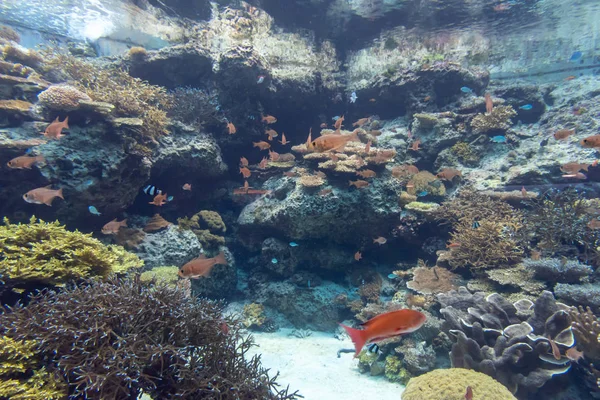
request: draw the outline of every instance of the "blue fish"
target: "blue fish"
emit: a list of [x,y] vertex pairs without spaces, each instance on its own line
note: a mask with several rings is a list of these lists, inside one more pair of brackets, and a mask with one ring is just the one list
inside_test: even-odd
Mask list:
[[459,89],[464,93],[473,93],[473,90],[471,88],[464,86]]
[[524,105],[519,107],[519,109],[524,110],[530,110],[534,107],[530,104],[526,104]]
[[577,51],[573,53],[569,60],[569,61],[573,62],[577,61],[582,58],[583,54],[581,51]]
[[32,152],[33,148],[28,148],[27,150],[26,148],[25,154],[30,154]]
[[157,186],[151,185],[147,185],[142,189],[144,193],[149,195],[154,196],[163,192],[155,187]]
[[352,92],[351,95],[350,99],[350,103],[355,103],[358,97],[357,98],[356,92]]
[[427,196],[429,192],[426,190],[424,190],[418,193],[417,194],[418,197],[422,197]]
[[289,245],[291,247],[295,247],[300,246],[295,242],[290,242]]
[[257,80],[257,84],[262,84],[264,81],[265,80],[265,76],[263,75],[259,75]]
[[92,205],[88,207],[89,212],[94,215],[99,216],[102,214],[97,210],[95,206]]
[[474,221],[472,224],[472,228],[475,229],[479,228],[480,227],[480,223],[478,221]]
[[505,136],[499,135],[497,136],[491,137],[490,140],[495,143],[505,143],[507,142],[507,138]]
[[275,258],[272,258],[271,263],[273,264],[277,264],[278,262],[279,261]]
[[167,198],[167,202],[171,202],[174,198],[174,196],[168,196]]
[[388,279],[393,280],[398,278],[398,276],[392,273],[391,273],[387,275]]

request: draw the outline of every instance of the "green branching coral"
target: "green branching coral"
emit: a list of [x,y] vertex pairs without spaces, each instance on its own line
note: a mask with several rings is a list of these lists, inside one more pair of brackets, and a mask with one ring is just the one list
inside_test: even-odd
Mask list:
[[493,109],[491,113],[487,114],[479,114],[472,119],[471,126],[475,133],[488,133],[496,131],[506,131],[512,126],[511,118],[517,114],[515,110],[510,106],[498,106]]
[[221,235],[226,231],[226,227],[220,215],[216,211],[203,210],[188,218],[178,218],[178,228],[191,230],[198,238],[198,239],[203,246],[209,249],[215,249],[225,244],[225,238]]
[[41,357],[38,350],[39,342],[35,340],[15,340],[6,336],[0,336],[0,398],[20,400],[33,399],[61,399],[66,398],[67,386],[54,375],[41,366]]
[[176,266],[159,266],[143,272],[140,276],[140,280],[143,282],[149,282],[166,284],[172,287],[176,286],[178,279],[178,274],[179,268]]
[[49,223],[37,219],[33,216],[28,224],[11,224],[5,217],[4,225],[0,227],[0,274],[7,285],[12,286],[18,286],[29,283],[56,285],[61,285],[73,280],[95,276],[105,277],[112,273],[123,273],[132,268],[142,267],[143,263],[138,257],[126,251],[121,246],[111,245],[107,246],[89,234],[85,234],[78,231],[72,232],[65,229],[58,221]]

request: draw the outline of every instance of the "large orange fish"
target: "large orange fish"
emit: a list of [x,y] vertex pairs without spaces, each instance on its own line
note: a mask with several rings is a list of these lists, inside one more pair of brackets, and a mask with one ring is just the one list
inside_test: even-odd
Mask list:
[[167,203],[167,193],[161,194],[159,193],[154,197],[152,202],[149,202],[149,204],[152,204],[156,206],[161,206]]
[[31,169],[34,164],[42,163],[45,162],[45,158],[41,155],[35,156],[29,156],[20,156],[13,159],[7,162],[7,166],[12,169]]
[[51,189],[51,185],[45,187],[34,189],[30,191],[23,195],[23,198],[26,202],[34,204],[45,204],[52,207],[52,202],[54,198],[58,197],[64,200],[62,189],[55,190]]
[[347,332],[355,346],[355,356],[356,358],[366,343],[375,343],[385,339],[413,332],[420,328],[424,324],[426,317],[423,313],[409,309],[402,309],[396,311],[388,312],[377,316],[362,324],[364,329],[360,330],[340,324]]
[[208,277],[214,265],[219,264],[227,265],[227,260],[226,260],[223,252],[220,252],[216,257],[212,258],[206,258],[206,256],[202,255],[190,261],[180,268],[178,275],[183,278],[188,278],[197,279],[201,277]]
[[594,135],[583,139],[580,141],[580,145],[587,148],[593,148],[600,147],[600,135]]
[[69,129],[68,122],[68,115],[63,121],[59,121],[58,117],[51,123],[46,127],[45,132],[42,133],[45,137],[53,139],[59,139],[63,136],[62,129]]
[[346,144],[350,141],[359,141],[357,134],[354,131],[351,135],[335,134],[331,134],[322,136],[314,140],[308,144],[308,149],[312,151],[320,152],[333,151],[343,151]]

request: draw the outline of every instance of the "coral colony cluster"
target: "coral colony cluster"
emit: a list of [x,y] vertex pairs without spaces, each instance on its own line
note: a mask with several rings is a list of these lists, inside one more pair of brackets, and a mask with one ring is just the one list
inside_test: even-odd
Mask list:
[[[280,387],[258,356],[249,357],[250,331],[273,334],[283,327],[296,329],[290,335],[304,341],[315,329],[343,335],[338,325],[341,321],[355,343],[358,370],[407,386],[401,399],[600,399],[600,290],[597,271],[600,264],[600,203],[596,186],[600,83],[594,77],[574,77],[543,87],[516,81],[490,82],[490,73],[461,48],[460,40],[416,41],[407,32],[392,30],[347,57],[345,73],[333,42],[275,28],[275,20],[265,11],[243,2],[236,6],[214,6],[210,19],[184,25],[186,41],[155,50],[135,46],[119,56],[99,57],[57,43],[37,50],[21,47],[19,33],[7,26],[0,29],[0,216],[0,299],[0,399],[129,399],[134,398],[295,399],[303,392]],[[425,317],[419,329],[401,336],[388,335],[375,346],[356,342],[378,321],[406,308]],[[377,18],[395,8],[365,11],[364,19]],[[477,59],[485,60],[488,49],[479,43]],[[348,1],[355,11],[366,5]],[[351,327],[370,321],[358,332]]]

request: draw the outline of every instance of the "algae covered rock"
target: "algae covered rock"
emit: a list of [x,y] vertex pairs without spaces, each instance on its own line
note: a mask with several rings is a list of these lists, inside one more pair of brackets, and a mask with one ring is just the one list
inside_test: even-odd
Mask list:
[[464,400],[467,386],[470,386],[473,392],[473,399],[498,400],[507,400],[516,399],[507,388],[492,378],[482,373],[470,370],[459,368],[452,368],[450,369],[438,369],[417,377],[410,379],[401,398],[403,400]]
[[160,284],[165,284],[169,286],[175,287],[177,283],[178,279],[178,274],[179,268],[176,266],[159,266],[143,272],[140,276],[140,280],[143,282],[154,282]]
[[196,236],[203,247],[213,249],[225,244],[225,239],[221,234],[226,231],[226,227],[220,215],[216,211],[202,210],[191,217],[179,218],[178,223],[181,230],[191,230]]
[[173,265],[180,267],[192,259],[200,255],[202,251],[202,246],[193,232],[179,229],[172,225],[163,230],[146,234],[145,238],[138,246],[136,250],[136,254],[145,261],[146,266],[152,268],[168,265]]

